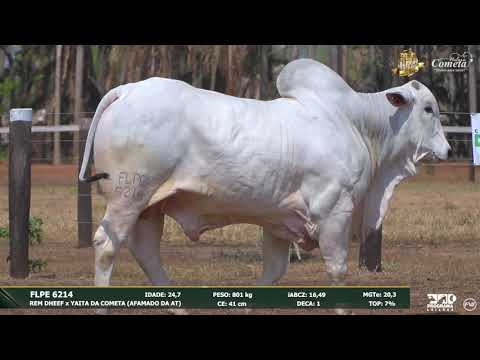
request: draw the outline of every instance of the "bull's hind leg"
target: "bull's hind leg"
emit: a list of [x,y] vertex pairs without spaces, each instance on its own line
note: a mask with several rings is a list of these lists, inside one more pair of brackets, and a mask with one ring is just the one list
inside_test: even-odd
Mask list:
[[[128,246],[132,254],[149,279],[152,285],[157,286],[166,286],[170,285],[170,281],[163,267],[160,256],[160,242],[162,237],[164,225],[164,215],[161,211],[159,206],[151,206],[141,214],[128,240]],[[183,309],[168,309],[174,314],[183,315],[188,313]]]
[[[115,260],[122,244],[126,242],[129,234],[136,222],[139,212],[131,209],[123,208],[119,208],[113,205],[109,205],[105,215],[98,228],[95,234],[93,243],[95,251],[95,286],[109,286],[114,265]],[[98,309],[97,314],[107,314],[107,309]]]
[[153,206],[144,211],[140,216],[136,224],[128,241],[128,246],[132,254],[151,282],[155,286],[166,286],[170,284],[168,277],[162,265],[160,257],[160,241],[163,233],[164,221],[164,214],[159,211],[155,206]]
[[115,259],[122,244],[128,239],[128,235],[137,221],[138,213],[133,211],[113,211],[107,207],[107,211],[98,228],[95,234],[93,243],[95,250],[95,286],[109,286],[113,269]]

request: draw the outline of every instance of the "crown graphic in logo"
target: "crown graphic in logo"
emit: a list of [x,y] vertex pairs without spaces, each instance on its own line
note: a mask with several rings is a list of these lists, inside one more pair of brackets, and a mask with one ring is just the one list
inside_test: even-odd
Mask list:
[[392,70],[393,74],[403,77],[405,76],[410,77],[424,67],[424,63],[419,61],[415,53],[410,49],[400,52],[400,59],[397,67]]

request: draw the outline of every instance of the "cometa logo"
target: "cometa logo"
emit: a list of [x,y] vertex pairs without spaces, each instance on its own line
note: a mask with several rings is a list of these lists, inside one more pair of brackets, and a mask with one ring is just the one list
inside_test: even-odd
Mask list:
[[463,72],[468,70],[469,64],[473,62],[473,58],[472,54],[468,52],[464,52],[463,54],[456,53],[452,53],[448,58],[438,58],[432,60],[432,66],[435,71],[454,72]]

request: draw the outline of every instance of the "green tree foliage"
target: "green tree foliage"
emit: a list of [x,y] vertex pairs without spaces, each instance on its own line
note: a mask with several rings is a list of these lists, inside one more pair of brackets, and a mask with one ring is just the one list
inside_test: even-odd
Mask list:
[[[42,230],[43,221],[41,218],[34,216],[29,218],[29,230],[28,228],[29,236],[29,241],[30,245],[42,244],[43,234],[43,228]],[[8,227],[0,227],[0,238],[9,239],[9,232]]]
[[[94,111],[101,97],[110,89],[120,84],[139,81],[152,76],[169,77],[185,81],[196,86],[240,96],[254,98],[271,98],[278,95],[275,86],[276,75],[287,62],[300,57],[312,57],[329,65],[336,61],[331,56],[330,46],[287,45],[92,45],[85,47],[85,62],[83,108],[87,111]],[[414,78],[426,84],[438,98],[442,110],[468,112],[467,73],[448,73],[432,71],[431,59],[449,56],[452,52],[463,53],[467,46],[451,45],[353,45],[346,48],[346,80],[356,91],[371,92],[384,90],[391,86],[399,85],[405,81],[392,75],[391,69],[397,65],[400,51],[411,48],[426,65]],[[16,46],[16,51],[12,51],[12,46],[0,45],[0,112],[5,114],[11,106],[22,107],[45,108],[51,113],[54,93],[55,45],[40,45]],[[62,112],[73,112],[74,92],[75,46],[63,45],[61,76]],[[462,116],[449,116],[449,125],[467,125],[468,118]],[[72,123],[73,116],[62,116],[62,123]],[[262,57],[267,57],[267,61],[262,63]],[[265,72],[265,63],[269,68]]]

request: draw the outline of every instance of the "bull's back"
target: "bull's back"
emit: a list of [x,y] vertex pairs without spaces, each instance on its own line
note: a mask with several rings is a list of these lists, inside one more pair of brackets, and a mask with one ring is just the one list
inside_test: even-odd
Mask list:
[[[219,193],[223,198],[240,199],[257,199],[275,203],[299,188],[304,172],[313,168],[325,174],[334,155],[342,153],[345,142],[341,137],[342,132],[329,117],[314,119],[310,118],[296,101],[289,99],[280,99],[273,101],[262,101],[238,98],[210,91],[198,89],[180,81],[158,78],[152,78],[130,87],[128,92],[109,107],[100,120],[95,141],[95,159],[97,171],[107,172],[117,178],[123,173],[148,174],[160,183],[170,180],[190,182],[192,188]],[[339,162],[335,161],[334,167],[339,167]]]
[[301,180],[301,156],[293,128],[303,127],[298,118],[298,105],[294,100],[282,99],[271,101],[262,101],[238,98],[210,91],[198,89],[179,81],[156,78],[139,83],[110,107],[102,116],[95,141],[95,160],[99,171],[112,172],[148,173],[155,177],[159,183],[170,180],[194,183],[197,189],[209,189],[225,198],[254,199],[276,202],[297,189]]

